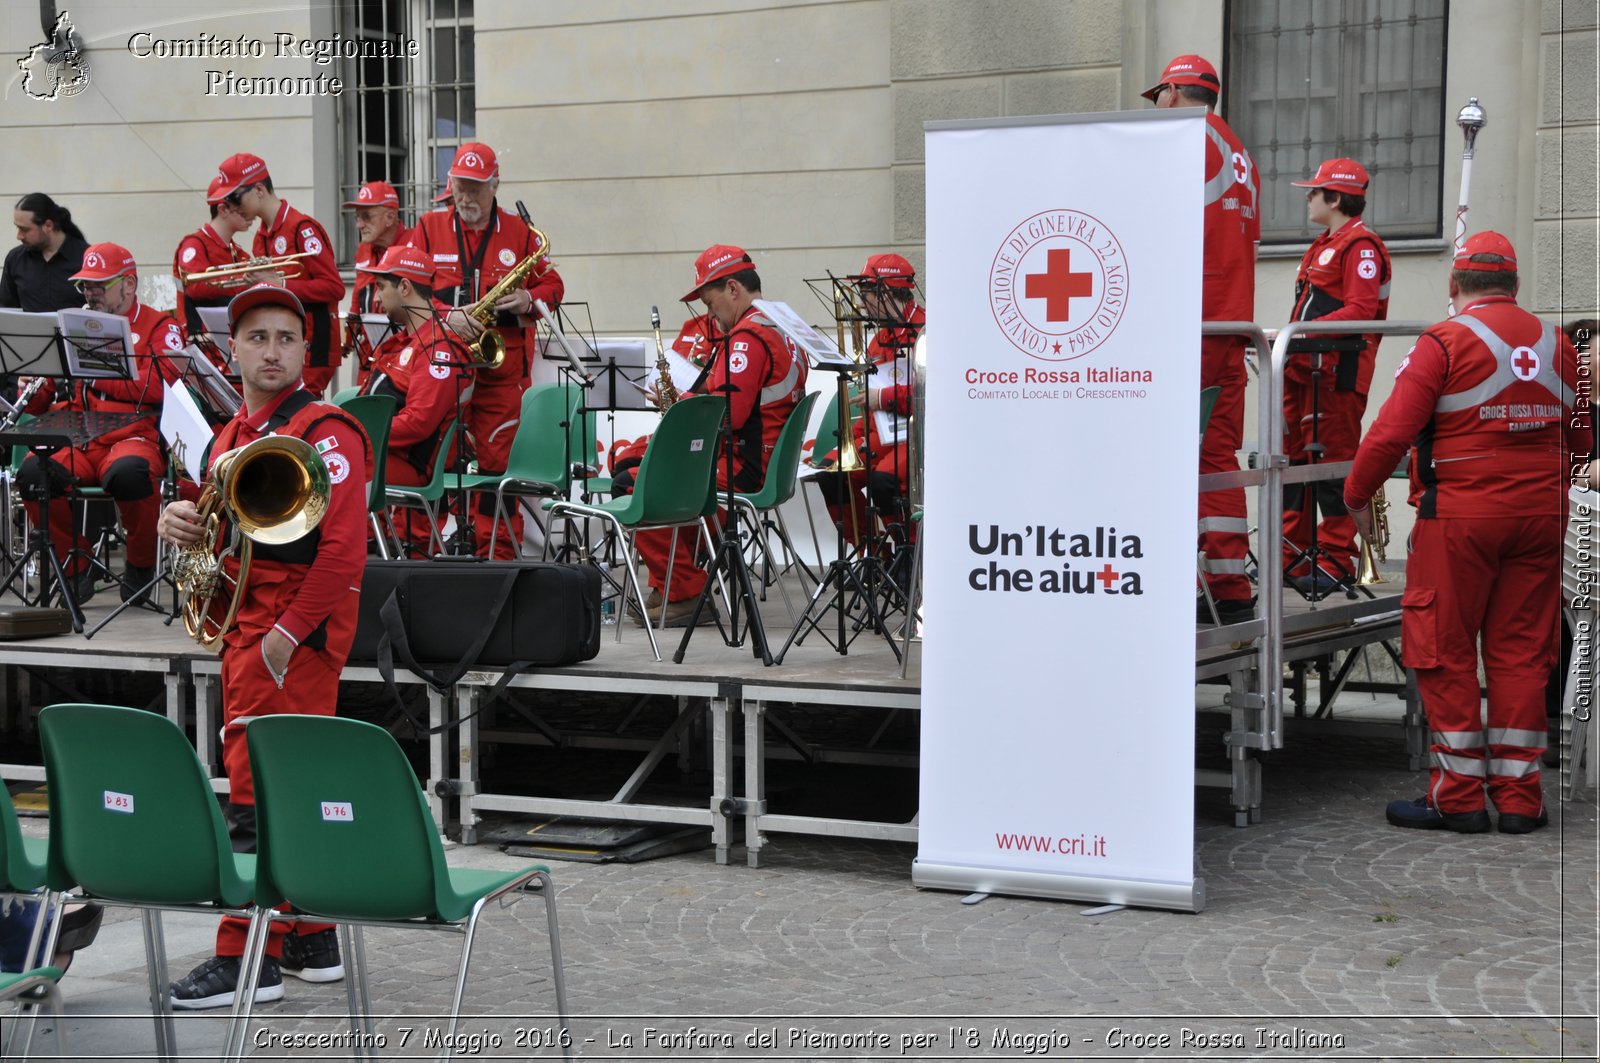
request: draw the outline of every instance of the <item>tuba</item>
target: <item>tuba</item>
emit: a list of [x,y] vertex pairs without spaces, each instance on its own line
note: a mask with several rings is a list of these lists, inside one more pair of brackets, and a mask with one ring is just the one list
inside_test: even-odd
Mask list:
[[[326,466],[312,445],[296,437],[270,435],[218,456],[198,504],[203,529],[201,543],[178,550],[173,566],[186,632],[205,649],[213,649],[234,624],[248,578],[254,542],[275,546],[297,541],[315,528],[328,510],[331,486]],[[238,573],[232,577],[232,594],[224,589],[230,578],[223,568],[228,555],[238,552]],[[224,594],[231,594],[222,619],[216,621],[211,613]],[[224,516],[230,523],[227,543],[221,550]]]

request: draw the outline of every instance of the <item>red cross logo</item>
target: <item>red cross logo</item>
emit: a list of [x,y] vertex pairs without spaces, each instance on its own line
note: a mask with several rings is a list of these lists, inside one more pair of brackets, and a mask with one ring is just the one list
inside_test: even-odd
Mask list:
[[1514,373],[1519,380],[1526,381],[1531,381],[1538,375],[1540,368],[1540,359],[1538,353],[1532,349],[1524,346],[1516,348],[1511,357],[1511,365]]
[[1070,263],[1070,248],[1052,248],[1047,251],[1047,267],[1044,273],[1025,275],[1025,298],[1043,298],[1046,302],[1046,320],[1050,322],[1064,322],[1070,320],[1070,299],[1074,297],[1087,297],[1093,295],[1093,273],[1073,272]]
[[1247,159],[1241,154],[1236,152],[1232,156],[1233,171],[1236,182],[1242,184],[1247,183],[1249,175],[1249,168]]
[[1112,585],[1113,581],[1120,578],[1121,573],[1115,571],[1109,563],[1105,564],[1102,570],[1094,574],[1094,578],[1101,580],[1103,584],[1103,589],[1108,592]]

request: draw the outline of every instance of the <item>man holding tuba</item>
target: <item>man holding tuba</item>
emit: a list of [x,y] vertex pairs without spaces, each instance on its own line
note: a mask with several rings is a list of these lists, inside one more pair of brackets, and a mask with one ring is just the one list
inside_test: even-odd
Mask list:
[[[467,425],[480,473],[504,473],[511,444],[519,424],[522,395],[531,384],[535,299],[554,310],[564,295],[564,282],[548,260],[547,249],[530,225],[497,205],[498,160],[487,144],[472,142],[461,145],[448,172],[450,209],[422,214],[411,232],[410,242],[429,256],[436,275],[435,292],[440,299],[456,307],[447,317],[448,326],[471,345],[485,329],[465,309],[491,291],[499,281],[530,257],[535,261],[523,282],[494,303],[498,316],[493,326],[505,344],[505,361],[497,367],[478,367],[473,400],[467,411]],[[479,515],[473,522],[477,550],[487,552],[494,518],[493,493],[481,492]],[[498,556],[512,558],[522,535],[522,513],[514,507],[511,517],[513,537],[498,537]]]
[[[375,292],[380,305],[396,328],[395,336],[380,346],[363,394],[390,395],[396,399],[396,412],[391,423],[386,468],[386,482],[399,485],[422,485],[429,481],[444,432],[473,396],[474,376],[469,349],[441,320],[448,309],[434,299],[434,269],[428,257],[414,246],[390,246],[381,262],[356,268],[373,279],[368,290]],[[426,553],[432,533],[425,512],[404,512],[404,539]]]
[[[238,294],[229,305],[233,351],[242,381],[243,406],[235,418],[222,427],[211,450],[212,469],[218,456],[272,434],[295,437],[313,446],[326,468],[329,487],[325,513],[312,531],[291,542],[271,546],[255,543],[235,622],[222,636],[223,758],[230,785],[228,819],[235,850],[250,853],[255,847],[254,799],[243,725],[248,717],[279,713],[334,714],[340,674],[354,636],[366,553],[367,478],[371,463],[370,447],[359,423],[336,407],[317,400],[302,382],[306,357],[305,308],[286,288],[262,284]],[[313,982],[334,981],[344,976],[333,926],[300,923],[292,934],[285,923],[274,923],[255,1001],[281,1000],[283,971]],[[216,954],[170,987],[173,1007],[195,1009],[229,1006],[234,1002],[248,922],[225,916],[218,933]],[[203,542],[196,504],[180,500],[166,506],[158,530],[165,540],[182,551]],[[223,562],[230,578],[239,575],[238,559]]]

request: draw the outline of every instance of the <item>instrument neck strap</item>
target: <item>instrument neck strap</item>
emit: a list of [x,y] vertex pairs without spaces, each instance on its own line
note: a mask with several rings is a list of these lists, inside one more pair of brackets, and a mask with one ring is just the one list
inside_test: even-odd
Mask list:
[[459,214],[453,213],[452,220],[458,248],[458,259],[462,272],[463,301],[475,301],[481,298],[481,269],[493,231],[498,219],[498,204],[492,200],[489,212],[489,221],[483,232],[475,254],[469,257],[467,250],[467,235]]

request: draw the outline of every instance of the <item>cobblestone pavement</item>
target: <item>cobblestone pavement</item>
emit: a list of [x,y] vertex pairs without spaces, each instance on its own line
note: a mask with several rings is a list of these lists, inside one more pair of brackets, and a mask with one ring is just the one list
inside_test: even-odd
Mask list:
[[[1392,742],[1331,738],[1272,755],[1266,768],[1266,822],[1234,830],[1221,794],[1198,791],[1197,865],[1207,884],[1208,908],[1201,915],[1131,910],[1086,919],[1079,904],[999,897],[964,906],[959,895],[918,891],[910,885],[911,846],[773,835],[760,869],[715,865],[707,850],[636,865],[554,864],[577,1057],[588,1059],[1178,1058],[1595,1059],[1597,818],[1593,800],[1553,807],[1552,828],[1526,837],[1397,831],[1382,822],[1383,802],[1419,792]],[[486,915],[455,1058],[514,1059],[560,1056],[545,1040],[553,1000],[541,902],[532,898]],[[71,1058],[148,1058],[152,1048],[137,916],[109,912],[106,928],[64,982]],[[385,1058],[439,1055],[458,939],[442,934],[368,932],[375,1009]],[[285,1001],[257,1009],[256,1058],[345,1058],[342,986],[289,982]],[[210,952],[211,925],[202,919],[167,918],[172,971],[179,974]],[[221,1017],[179,1016],[179,1042],[189,1059],[201,1059],[221,1041]],[[451,851],[452,861],[504,868],[519,863],[485,846]],[[327,1047],[291,1047],[296,1034],[335,1038]]]

